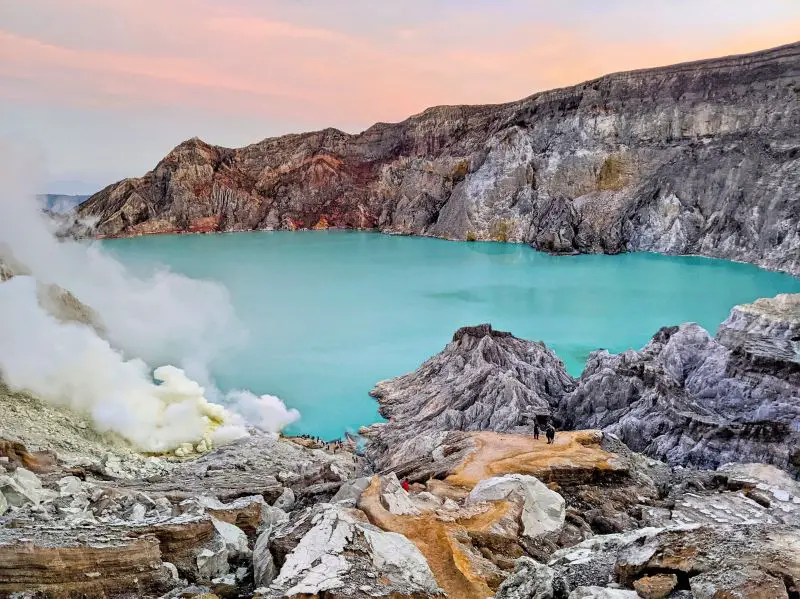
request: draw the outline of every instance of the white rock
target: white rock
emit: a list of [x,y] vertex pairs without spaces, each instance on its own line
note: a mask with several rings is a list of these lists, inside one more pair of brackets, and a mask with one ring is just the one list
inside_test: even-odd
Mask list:
[[198,579],[202,581],[210,581],[216,578],[227,575],[229,571],[228,556],[228,552],[223,540],[218,537],[207,547],[201,550],[196,559],[196,563],[198,572]]
[[634,591],[599,587],[595,586],[577,587],[570,594],[568,599],[639,599],[638,593]]
[[551,532],[559,530],[563,527],[565,519],[565,501],[559,494],[551,490],[535,477],[516,474],[510,474],[481,481],[473,488],[467,499],[467,503],[476,503],[486,501],[496,501],[505,499],[512,495],[516,495],[522,498],[523,502],[522,522],[524,535],[532,539]]
[[380,481],[381,487],[381,499],[384,506],[391,513],[397,515],[419,515],[421,512],[412,500],[408,493],[402,487],[396,475],[393,473],[381,477]]
[[281,494],[273,504],[273,506],[285,511],[291,510],[295,503],[295,495],[292,489],[286,486]]
[[167,570],[171,580],[175,582],[179,581],[180,579],[179,573],[176,566],[174,564],[165,561],[161,563],[166,571]]
[[256,587],[267,586],[272,583],[277,573],[273,557],[269,549],[269,543],[271,536],[272,529],[267,529],[258,536],[253,551],[252,559],[254,574],[254,583]]
[[38,505],[41,501],[43,497],[43,491],[41,482],[35,474],[23,468],[17,468],[13,475],[9,476],[6,475],[0,476],[0,493],[3,493],[9,506],[16,507],[21,507],[28,504]]
[[130,520],[137,522],[144,520],[146,515],[147,509],[144,504],[137,503],[133,505],[131,511]]
[[289,519],[289,515],[279,508],[270,505],[264,502],[261,507],[261,524],[258,530],[259,533],[269,530],[274,530],[274,528],[288,521]]
[[443,502],[442,507],[449,511],[456,511],[460,509],[459,504],[452,499],[447,496]]
[[337,593],[347,596],[370,579],[381,577],[386,582],[381,588],[381,595],[412,596],[435,595],[440,592],[428,564],[414,544],[400,534],[384,532],[361,518],[362,512],[337,504],[322,504],[315,506],[311,521],[312,526],[288,555],[278,575],[270,587],[279,590],[283,596],[307,595],[316,596],[338,589]]
[[346,502],[355,505],[363,492],[369,485],[372,477],[361,477],[343,484],[331,500],[331,503],[335,503]]
[[59,488],[60,497],[67,497],[83,493],[84,491],[82,482],[78,477],[72,476],[67,476],[58,480],[57,484]]
[[246,557],[250,557],[250,553],[247,536],[241,529],[234,525],[214,518],[212,518],[213,525],[222,538],[227,549],[229,557],[233,559]]

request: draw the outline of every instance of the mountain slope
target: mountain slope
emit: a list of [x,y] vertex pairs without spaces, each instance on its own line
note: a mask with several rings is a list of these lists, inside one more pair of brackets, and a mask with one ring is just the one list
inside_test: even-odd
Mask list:
[[97,218],[97,234],[114,236],[169,232],[347,227],[464,239],[489,239],[527,242],[540,250],[561,253],[639,250],[724,257],[800,274],[800,42],[763,52],[611,75],[503,105],[436,107],[396,124],[380,123],[355,136],[333,129],[273,138],[236,150],[214,146],[195,138],[181,143],[144,177],[124,180],[97,193],[80,207],[80,216]]

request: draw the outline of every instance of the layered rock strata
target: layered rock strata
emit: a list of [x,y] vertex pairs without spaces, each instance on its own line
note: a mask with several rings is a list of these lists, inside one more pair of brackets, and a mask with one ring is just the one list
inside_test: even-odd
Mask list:
[[380,123],[355,136],[333,129],[273,138],[236,150],[212,145],[195,138],[180,144],[146,175],[110,185],[80,206],[78,215],[95,223],[88,233],[106,235],[344,227],[462,239],[488,239],[528,243],[540,250],[558,253],[644,251],[704,255],[745,261],[795,274],[800,273],[800,236],[795,205],[800,187],[800,147],[796,133],[800,122],[800,43],[762,52],[611,75],[566,88],[540,93],[516,102],[492,106],[447,106],[431,108],[398,124]]

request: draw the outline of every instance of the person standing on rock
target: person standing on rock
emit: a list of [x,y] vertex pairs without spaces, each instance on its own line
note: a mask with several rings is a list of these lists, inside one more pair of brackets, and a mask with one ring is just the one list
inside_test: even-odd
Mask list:
[[547,439],[547,443],[551,445],[554,441],[554,439],[556,431],[552,424],[553,423],[548,423],[547,427],[546,427],[545,432]]
[[540,431],[538,420],[534,420],[534,426],[533,431],[534,439],[537,440],[539,439]]

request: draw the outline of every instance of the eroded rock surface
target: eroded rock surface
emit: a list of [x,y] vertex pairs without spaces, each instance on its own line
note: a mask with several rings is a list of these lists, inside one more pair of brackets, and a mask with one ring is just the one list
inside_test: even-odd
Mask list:
[[430,451],[446,431],[461,430],[528,431],[534,418],[546,418],[551,411],[574,386],[574,381],[567,373],[561,360],[542,343],[520,340],[509,333],[493,330],[490,324],[460,328],[444,350],[424,363],[420,368],[410,374],[378,383],[371,393],[378,401],[380,412],[390,422],[374,425],[362,431],[369,440],[366,455],[380,469],[398,465]]
[[257,596],[265,598],[298,598],[312,596],[322,596],[334,598],[363,598],[381,596],[413,599],[442,596],[426,560],[413,544],[401,534],[383,531],[372,525],[359,510],[331,504],[318,504],[275,533],[271,541],[273,552],[279,556],[281,564],[279,573],[269,587],[257,590]]
[[568,428],[600,428],[618,435],[631,449],[678,464],[689,464],[711,469],[728,462],[767,462],[794,473],[800,472],[800,372],[792,346],[800,320],[800,297],[784,295],[743,306],[736,307],[715,339],[695,323],[663,328],[642,351],[629,351],[615,355],[602,350],[592,353],[575,391],[563,400],[558,411],[559,420]]
[[269,139],[237,150],[214,146],[194,138],[180,144],[143,177],[123,180],[95,194],[78,209],[80,217],[96,219],[96,233],[104,235],[342,227],[457,238],[526,242],[541,250],[559,253],[641,250],[732,258],[794,273],[800,272],[798,216],[795,206],[800,174],[797,133],[800,116],[800,45],[794,44],[763,52],[612,75],[497,106],[447,106],[431,108],[398,124],[380,123],[355,136],[333,129]]

